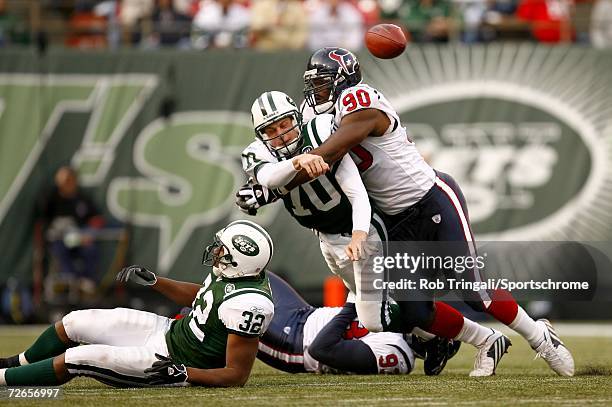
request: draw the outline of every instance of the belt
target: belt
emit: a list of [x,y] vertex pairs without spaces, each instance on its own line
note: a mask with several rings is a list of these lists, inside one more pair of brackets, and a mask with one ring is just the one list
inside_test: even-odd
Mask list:
[[412,205],[408,207],[399,213],[392,215],[387,214],[383,213],[383,218],[388,228],[392,228],[394,223],[400,220],[409,219],[418,216],[421,210],[426,204],[429,198],[434,194],[435,183],[430,189],[419,201]]

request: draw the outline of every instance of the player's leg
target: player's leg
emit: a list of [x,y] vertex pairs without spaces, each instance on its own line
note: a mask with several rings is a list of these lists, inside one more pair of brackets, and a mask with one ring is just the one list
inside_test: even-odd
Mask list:
[[273,318],[265,333],[260,338],[257,357],[265,363],[277,369],[291,373],[305,372],[303,350],[303,329],[308,317],[315,309],[306,302],[289,284],[273,273],[267,272],[273,294],[275,313]]
[[62,384],[72,379],[75,376],[69,373],[64,362],[65,353],[57,356],[26,365],[4,369],[0,369],[0,386],[54,386]]
[[[571,354],[559,339],[555,331],[547,320],[534,321],[506,290],[496,290],[492,292],[482,290],[477,292],[468,291],[464,294],[472,298],[465,302],[478,312],[486,312],[525,338],[534,350],[542,355],[552,369],[560,375],[571,376],[574,372],[574,362]],[[472,256],[476,253],[473,236],[470,228],[466,202],[461,190],[452,177],[439,171],[436,185],[438,192],[437,197],[440,201],[441,216],[442,220],[439,225],[438,232],[438,241],[465,241]],[[479,269],[475,268],[467,271],[465,275],[475,281],[482,281]]]
[[114,309],[96,309],[73,311],[43,332],[30,348],[18,355],[5,359],[0,359],[0,368],[18,366],[36,362],[61,354],[69,348],[76,346],[80,343],[99,344],[105,344],[119,346],[136,346],[144,344],[152,335],[161,330],[167,330],[171,322],[168,318],[147,312],[123,308]]

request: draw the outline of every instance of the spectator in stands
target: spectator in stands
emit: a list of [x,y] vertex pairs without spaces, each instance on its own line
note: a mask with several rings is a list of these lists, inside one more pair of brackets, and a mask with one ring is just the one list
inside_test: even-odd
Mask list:
[[343,47],[354,51],[360,49],[363,45],[364,28],[363,25],[363,17],[356,7],[346,0],[323,0],[318,6],[314,7],[310,15],[310,24],[308,42],[308,46],[312,51],[327,46]]
[[230,47],[241,48],[248,46],[248,30],[250,23],[250,10],[235,0],[202,0],[200,4],[200,8],[193,20],[192,31],[192,43],[195,48],[199,49],[203,49],[211,47],[222,48]]
[[65,166],[58,169],[55,175],[55,187],[42,203],[40,209],[39,234],[38,240],[44,242],[52,255],[58,262],[63,275],[79,282],[82,288],[93,290],[98,264],[98,249],[95,243],[95,230],[104,227],[104,220],[88,196],[79,189],[77,174],[72,168]]
[[29,34],[25,22],[20,18],[9,10],[7,4],[6,0],[0,0],[0,47],[17,44],[25,44],[29,43]]
[[599,48],[612,48],[612,0],[597,0],[592,10],[591,19],[591,41],[594,47]]
[[412,38],[416,42],[447,42],[452,31],[454,29],[452,17],[452,7],[450,1],[446,0],[406,0],[398,10],[398,14],[402,22],[408,29]]
[[104,48],[107,44],[107,36],[106,32],[107,26],[107,22],[104,16],[97,15],[94,11],[95,1],[91,0],[80,0],[75,3],[74,12],[70,18],[69,23],[69,34],[65,41],[66,46],[78,48]]
[[120,0],[119,13],[119,20],[124,32],[124,37],[131,43],[137,42],[141,39],[139,31],[137,33],[137,27],[140,22],[150,18],[154,8],[155,0]]
[[572,0],[521,0],[517,10],[517,17],[531,24],[531,29],[532,37],[536,40],[543,43],[548,43],[571,42],[575,37],[575,31],[573,27],[571,19],[574,5]]
[[148,36],[146,42],[148,47],[169,46],[176,46],[180,48],[186,48],[190,46],[190,38],[191,18],[177,11],[173,4],[173,0],[156,0],[156,4],[151,17],[152,31]]
[[263,50],[294,49],[299,49],[305,46],[308,33],[308,19],[303,5],[300,0],[257,0],[253,5],[251,11],[251,36],[253,47]]

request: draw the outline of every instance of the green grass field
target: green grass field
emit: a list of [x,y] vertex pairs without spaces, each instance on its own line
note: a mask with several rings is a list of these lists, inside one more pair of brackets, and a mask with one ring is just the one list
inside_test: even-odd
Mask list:
[[[247,385],[238,389],[213,389],[197,388],[175,389],[113,389],[88,378],[78,378],[66,384],[62,401],[8,401],[12,405],[57,404],[82,407],[93,406],[141,405],[168,407],[202,405],[264,405],[268,406],[287,405],[311,406],[326,405],[427,405],[431,406],[456,405],[578,405],[612,405],[612,337],[563,337],[576,359],[577,376],[572,378],[562,378],[553,374],[543,360],[533,360],[535,354],[520,337],[512,336],[513,345],[499,366],[496,376],[487,378],[468,378],[475,351],[467,346],[463,347],[455,358],[449,362],[445,371],[438,377],[423,376],[420,360],[413,374],[406,376],[291,375],[279,372],[258,362]],[[37,333],[33,328],[0,328],[0,355],[16,354],[31,343]],[[0,404],[6,404],[8,400],[0,400]]]

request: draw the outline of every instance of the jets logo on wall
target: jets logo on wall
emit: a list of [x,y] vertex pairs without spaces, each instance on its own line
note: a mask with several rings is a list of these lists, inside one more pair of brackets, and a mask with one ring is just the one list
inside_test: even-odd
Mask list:
[[[612,107],[612,96],[604,90],[610,87],[612,76],[602,63],[599,74],[592,67],[599,65],[581,49],[553,50],[527,44],[521,45],[448,49],[425,48],[412,50],[392,64],[369,58],[362,59],[367,82],[383,91],[399,114],[421,153],[434,168],[452,175],[459,183],[467,199],[471,222],[480,239],[533,240],[604,239],[610,237],[612,220],[612,139],[608,113]],[[579,74],[591,70],[589,75]]]

